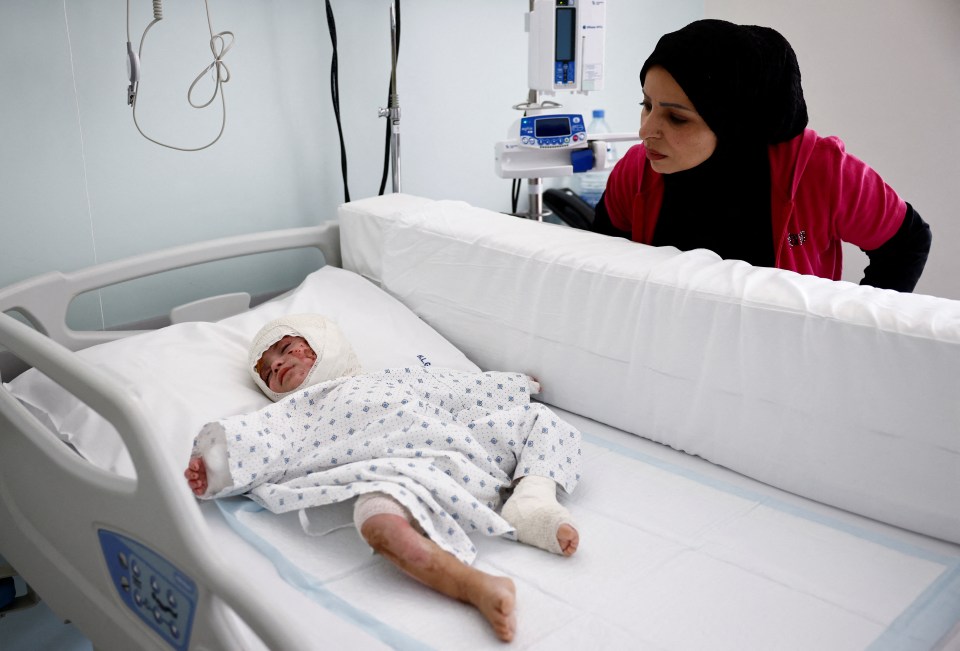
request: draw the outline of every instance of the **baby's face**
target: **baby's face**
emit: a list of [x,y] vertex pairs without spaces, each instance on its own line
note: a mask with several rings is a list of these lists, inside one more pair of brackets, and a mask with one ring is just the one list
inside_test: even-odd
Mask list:
[[267,349],[258,361],[256,366],[256,370],[260,377],[271,390],[277,393],[283,393],[294,390],[303,383],[316,360],[316,355],[303,337],[295,336],[285,336]]

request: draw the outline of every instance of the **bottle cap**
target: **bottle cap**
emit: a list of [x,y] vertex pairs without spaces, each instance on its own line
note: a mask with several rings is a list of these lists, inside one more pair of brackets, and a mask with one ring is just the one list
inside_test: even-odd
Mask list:
[[603,118],[605,117],[605,113],[603,109],[594,109],[592,112],[592,117],[595,118]]

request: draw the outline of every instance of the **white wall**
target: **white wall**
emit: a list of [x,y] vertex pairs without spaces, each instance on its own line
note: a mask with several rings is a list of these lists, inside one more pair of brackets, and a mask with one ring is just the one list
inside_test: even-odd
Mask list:
[[[825,135],[837,135],[845,141],[847,150],[870,164],[932,226],[933,244],[927,266],[916,291],[960,300],[960,257],[954,252],[960,241],[960,225],[957,189],[960,183],[960,66],[960,3],[955,0],[915,0],[907,3],[890,0],[763,0],[705,0],[705,16],[741,23],[763,24],[779,29],[794,46],[801,68],[811,127]],[[844,279],[858,281],[868,258],[855,247],[845,247]]]
[[[527,99],[527,39],[523,22],[530,0],[490,0],[480,3],[453,2],[449,0],[405,0],[401,4],[401,45],[398,80],[401,111],[402,191],[433,198],[458,199],[495,210],[510,211],[510,182],[494,175],[494,143],[506,138],[510,125],[523,114],[510,107]],[[389,0],[366,0],[359,2],[334,2],[339,28],[351,36],[340,39],[341,98],[346,107],[344,124],[348,140],[352,198],[376,194],[382,171],[384,120],[377,117],[377,108],[385,106],[389,74]],[[648,0],[612,0],[607,7],[606,89],[586,96],[567,94],[547,98],[562,103],[565,111],[588,113],[594,108],[604,108],[613,130],[634,132],[639,129],[640,67],[662,33],[677,28],[702,16],[703,2],[687,0],[665,4]]]
[[[199,153],[172,152],[147,142],[135,130],[125,100],[125,3],[90,0],[38,0],[0,4],[0,286],[55,269],[64,271],[203,238],[309,224],[332,218],[342,199],[338,145],[328,89],[331,49],[323,3],[315,1],[210,0],[214,28],[234,30],[238,43],[225,59],[234,77],[226,86],[228,115],[225,135],[214,147]],[[959,141],[960,70],[960,6],[953,0],[878,3],[867,0],[793,2],[611,0],[608,7],[607,90],[588,96],[557,96],[571,112],[604,108],[615,132],[638,129],[639,69],[658,37],[706,14],[778,27],[795,44],[800,60],[814,129],[843,136],[850,150],[873,165],[934,227],[934,250],[918,291],[960,298],[958,259],[950,251],[960,234],[951,199],[960,170],[951,146]],[[488,0],[480,4],[439,0],[403,0],[401,18],[400,93],[404,192],[435,198],[455,198],[496,210],[510,209],[510,183],[493,173],[493,147],[520,113],[509,107],[526,99],[526,37],[522,24],[529,0]],[[347,142],[352,199],[372,196],[378,191],[382,168],[384,124],[376,109],[385,105],[389,68],[388,0],[334,0],[339,42],[341,108]],[[219,105],[199,112],[186,106],[186,87],[210,59],[202,2],[167,2],[164,20],[151,30],[145,47],[139,113],[145,130],[175,143],[194,144],[211,138],[219,126]],[[114,325],[157,314],[212,287],[229,292],[234,275],[260,276],[259,292],[290,286],[316,259],[305,255],[290,262],[273,258],[178,274],[176,281],[112,288],[80,301],[74,325]],[[134,0],[131,34],[135,44],[150,18],[150,1]]]
[[[318,70],[330,59],[320,45],[323,3],[240,0],[211,3],[214,29],[234,29],[239,43],[225,58],[234,78],[226,87],[227,123],[224,138],[212,148],[198,153],[176,152],[153,145],[136,133],[126,101],[125,3],[90,0],[41,0],[0,3],[0,226],[2,234],[1,285],[49,270],[66,270],[205,238],[287,226],[301,226],[329,216],[322,180],[329,161],[323,149],[304,143],[317,142],[329,103]],[[219,105],[198,112],[187,105],[186,89],[211,58],[203,2],[168,2],[164,20],[151,30],[144,49],[139,117],[146,131],[178,144],[196,145],[214,137],[219,127]],[[163,298],[189,300],[200,285],[230,286],[229,279],[241,265],[229,265],[212,273],[184,273],[164,288],[151,283],[105,291],[100,295],[83,302],[76,322],[112,325],[162,313]],[[279,264],[262,264],[260,292],[292,283],[295,274]],[[136,44],[150,17],[150,2],[135,0],[131,32]]]
[[[63,271],[204,238],[314,223],[333,217],[342,195],[338,141],[330,99],[330,40],[322,1],[210,0],[214,30],[233,30],[238,42],[225,58],[233,76],[226,89],[227,123],[223,138],[209,150],[193,153],[172,152],[146,141],[135,131],[126,102],[125,4],[92,0],[37,0],[0,3],[0,278],[0,287],[54,269]],[[438,0],[404,0],[401,9],[400,93],[403,191],[434,198],[455,198],[498,210],[510,209],[510,182],[493,174],[493,147],[520,114],[509,107],[526,99],[526,35],[522,27],[529,0],[487,0],[481,4]],[[348,151],[351,199],[376,195],[381,178],[385,121],[376,112],[385,105],[389,72],[389,0],[335,0],[339,53],[341,107]],[[185,98],[188,85],[210,60],[202,1],[166,3],[164,20],[150,30],[144,50],[138,118],[147,133],[175,144],[194,146],[214,137],[219,127],[219,105],[200,111],[189,108]],[[558,97],[574,112],[603,107],[614,130],[631,131],[638,127],[639,67],[660,34],[702,16],[702,1],[669,2],[615,0],[609,7],[607,90],[588,97]],[[76,326],[115,325],[158,314],[213,287],[230,292],[233,275],[260,275],[260,292],[287,287],[316,260],[308,256],[290,263],[275,259],[232,264],[214,271],[178,272],[177,280],[112,288],[83,299],[71,322]],[[132,0],[131,38],[135,46],[151,16],[148,0]]]

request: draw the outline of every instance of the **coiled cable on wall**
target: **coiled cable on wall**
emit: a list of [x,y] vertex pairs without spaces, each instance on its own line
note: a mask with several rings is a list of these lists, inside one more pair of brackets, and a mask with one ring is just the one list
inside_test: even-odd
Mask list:
[[[213,61],[201,71],[188,88],[187,101],[193,108],[200,109],[207,107],[219,96],[221,100],[222,118],[220,129],[216,137],[205,145],[191,148],[176,146],[161,142],[147,135],[138,123],[136,112],[139,87],[140,65],[145,38],[150,29],[163,19],[162,0],[153,0],[153,19],[144,30],[137,53],[133,52],[130,36],[130,0],[127,0],[127,40],[128,60],[130,71],[130,85],[128,91],[128,102],[132,107],[132,115],[135,126],[141,135],[148,140],[158,145],[180,151],[198,151],[208,148],[217,142],[225,131],[226,117],[225,97],[223,87],[231,78],[230,72],[223,59],[234,43],[234,34],[230,31],[213,32],[208,0],[204,0],[208,28],[210,35],[209,45],[213,56]],[[214,90],[209,100],[202,104],[196,104],[192,98],[193,91],[200,80],[214,69],[216,74]]]

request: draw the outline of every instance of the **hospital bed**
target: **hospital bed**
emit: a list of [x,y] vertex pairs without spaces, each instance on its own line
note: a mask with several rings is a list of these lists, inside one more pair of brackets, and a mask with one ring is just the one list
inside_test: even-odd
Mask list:
[[[0,400],[0,551],[58,615],[72,621],[101,649],[503,648],[472,610],[418,586],[368,550],[350,525],[349,507],[273,516],[243,498],[197,503],[181,477],[194,435],[204,422],[267,405],[243,369],[247,341],[263,323],[280,314],[315,310],[337,319],[367,369],[413,365],[527,372],[545,387],[539,398],[583,432],[584,476],[575,493],[561,497],[579,522],[582,549],[567,559],[503,539],[478,538],[478,568],[512,577],[518,586],[518,648],[763,649],[953,649],[960,641],[960,302],[879,290],[720,260],[710,252],[653,248],[563,227],[517,219],[464,204],[396,194],[344,204],[337,220],[314,227],[217,240],[62,274],[49,274],[0,290],[0,309],[23,317],[0,316],[0,344],[30,369],[4,379]],[[300,247],[319,248],[326,263],[288,293],[237,314],[236,297],[213,298],[173,311],[169,326],[151,331],[74,331],[65,326],[66,305],[79,293],[169,269],[235,256]]]

